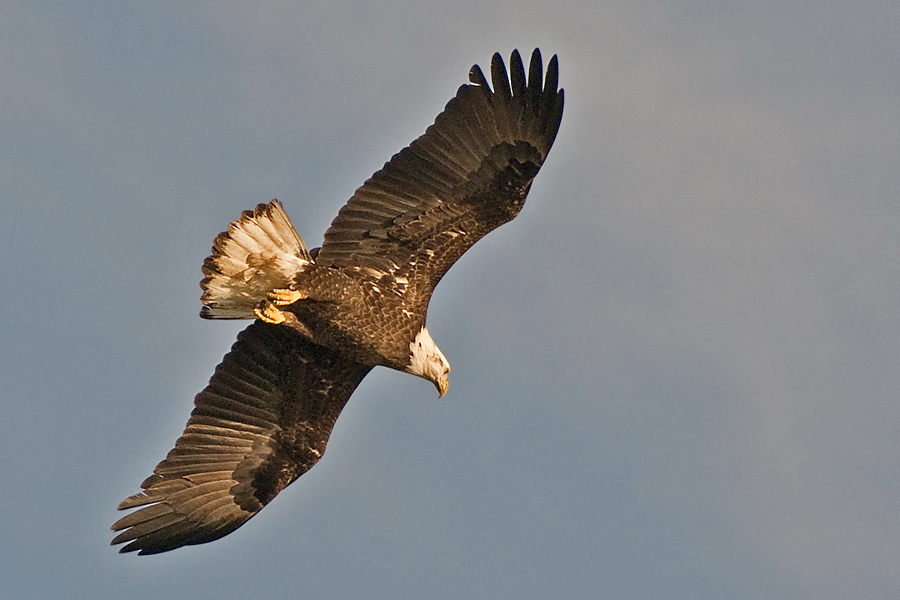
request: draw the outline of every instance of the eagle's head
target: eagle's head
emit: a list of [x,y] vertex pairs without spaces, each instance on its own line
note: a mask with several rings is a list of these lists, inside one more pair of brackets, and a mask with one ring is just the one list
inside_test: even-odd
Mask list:
[[424,324],[422,328],[410,344],[410,361],[405,370],[409,373],[419,376],[432,382],[436,387],[441,397],[445,394],[449,386],[448,378],[450,370],[449,362],[434,342]]

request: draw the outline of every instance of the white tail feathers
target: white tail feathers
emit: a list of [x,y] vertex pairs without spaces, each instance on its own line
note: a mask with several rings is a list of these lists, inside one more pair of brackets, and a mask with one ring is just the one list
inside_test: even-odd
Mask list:
[[227,231],[218,235],[214,242],[211,255],[204,262],[202,270],[205,277],[200,284],[203,291],[201,317],[211,319],[255,319],[254,310],[272,289],[287,288],[296,276],[312,259],[279,201],[273,200],[267,204],[260,204],[252,211],[243,211],[239,220],[230,223]]

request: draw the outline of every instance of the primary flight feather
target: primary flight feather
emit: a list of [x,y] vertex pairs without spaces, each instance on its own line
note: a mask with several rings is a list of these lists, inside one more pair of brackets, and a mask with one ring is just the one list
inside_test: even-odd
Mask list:
[[212,319],[257,319],[243,331],[196,401],[183,435],[142,486],[143,491],[122,501],[119,510],[138,508],[115,523],[113,544],[127,543],[120,551],[152,554],[219,539],[242,525],[321,458],[335,421],[356,387],[373,367],[381,365],[429,379],[443,396],[448,387],[449,364],[426,329],[426,311],[434,288],[453,263],[480,238],[517,215],[556,137],[563,111],[563,90],[558,88],[557,56],[551,58],[545,74],[539,50],[533,52],[527,76],[519,53],[512,52],[509,75],[498,53],[491,62],[493,90],[477,64],[431,127],[360,187],[333,220],[320,249],[308,251],[277,200],[245,212],[217,237],[203,268],[201,317]]

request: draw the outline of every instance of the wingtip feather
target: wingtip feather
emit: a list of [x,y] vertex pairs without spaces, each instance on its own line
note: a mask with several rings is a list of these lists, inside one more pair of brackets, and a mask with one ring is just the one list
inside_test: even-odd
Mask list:
[[478,64],[474,64],[470,70],[469,75],[469,81],[471,83],[484,88],[490,93],[491,89],[489,84],[482,70]]
[[492,58],[491,65],[491,76],[495,95],[499,96],[502,100],[508,100],[511,96],[509,77],[503,59],[499,53],[495,53]]

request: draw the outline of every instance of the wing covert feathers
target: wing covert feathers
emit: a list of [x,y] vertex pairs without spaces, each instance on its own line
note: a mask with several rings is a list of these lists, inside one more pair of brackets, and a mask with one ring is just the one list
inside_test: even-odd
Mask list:
[[564,93],[557,89],[558,63],[556,56],[551,59],[544,75],[540,51],[534,50],[527,74],[518,51],[512,52],[509,75],[499,53],[491,61],[492,88],[477,64],[469,72],[470,84],[464,85],[422,136],[396,155],[355,193],[328,228],[316,263],[334,266],[363,266],[415,278],[423,301],[448,267],[479,238],[517,215],[532,181],[554,142],[562,118]]
[[201,317],[209,319],[255,319],[254,309],[274,288],[285,288],[293,278],[311,259],[306,248],[280,203],[276,199],[266,204],[260,204],[252,211],[243,211],[239,219],[230,223],[227,231],[218,235],[214,242],[211,255],[204,262],[202,270],[205,277],[200,284],[203,291]]
[[195,399],[195,408],[180,439],[152,475],[141,484],[143,491],[122,501],[119,510],[138,508],[115,523],[112,530],[119,531],[112,544],[129,542],[119,551],[149,554],[167,551],[181,546],[209,542],[230,533],[252,517],[279,492],[316,463],[324,452],[332,427],[347,400],[370,368],[344,360],[333,352],[312,344],[288,328],[254,323],[238,336],[238,340],[219,366],[207,386]]

